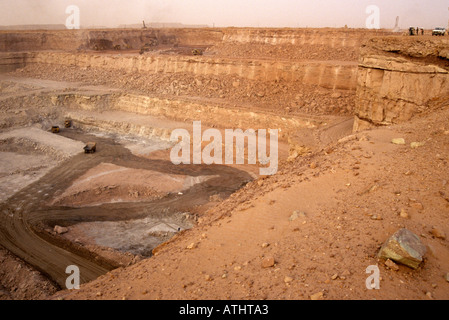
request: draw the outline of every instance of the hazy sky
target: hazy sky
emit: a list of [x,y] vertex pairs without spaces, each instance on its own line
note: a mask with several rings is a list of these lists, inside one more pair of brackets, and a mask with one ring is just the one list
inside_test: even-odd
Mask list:
[[380,9],[380,28],[394,28],[396,16],[400,16],[400,27],[418,26],[426,28],[433,28],[437,26],[447,27],[449,18],[449,0],[314,0],[0,0],[0,25],[45,24],[64,24],[68,16],[65,12],[68,5],[75,5],[79,7],[81,26],[102,26],[113,27],[122,24],[140,24],[142,20],[149,22],[177,22],[185,24],[206,24],[210,26],[223,27],[227,26],[272,27],[341,27],[345,25],[352,27],[365,27],[368,16],[365,9],[370,5],[377,5]]

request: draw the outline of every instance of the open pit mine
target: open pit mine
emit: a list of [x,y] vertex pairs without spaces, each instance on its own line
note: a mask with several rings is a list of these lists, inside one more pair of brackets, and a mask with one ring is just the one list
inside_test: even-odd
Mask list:
[[[386,30],[332,29],[187,28],[177,29],[138,29],[18,31],[0,31],[0,299],[418,299],[449,298],[449,245],[446,239],[449,214],[449,150],[449,37],[413,36]],[[200,121],[203,130],[214,129],[225,135],[225,130],[277,130],[278,169],[275,175],[260,176],[264,162],[250,163],[248,150],[244,151],[244,163],[174,164],[169,155],[176,142],[170,137],[175,129],[182,129],[194,136],[193,123]],[[377,254],[385,241],[400,228],[410,229],[428,246],[421,264],[412,269],[391,258],[383,259]],[[381,273],[380,291],[364,285],[369,265],[378,265]],[[80,289],[69,287],[74,274],[67,270],[78,270]],[[209,144],[203,139],[200,150]]]

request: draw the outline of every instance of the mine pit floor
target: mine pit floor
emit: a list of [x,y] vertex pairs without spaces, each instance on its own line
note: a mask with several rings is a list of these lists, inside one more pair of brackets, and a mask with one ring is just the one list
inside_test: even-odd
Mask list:
[[[120,252],[149,257],[153,248],[167,240],[177,233],[192,227],[195,222],[195,216],[217,202],[227,197],[246,183],[254,179],[254,175],[240,169],[219,165],[175,166],[170,162],[166,143],[139,139],[118,142],[104,133],[90,134],[77,129],[66,129],[56,135],[34,128],[26,128],[4,133],[3,154],[9,155],[14,163],[10,169],[16,171],[16,176],[24,175],[24,179],[16,182],[16,188],[11,189],[0,209],[3,213],[1,245],[12,251],[21,253],[20,257],[62,285],[66,279],[65,270],[67,266],[73,264],[90,269],[84,280],[88,281],[121,264],[110,257],[101,257],[101,250],[91,248],[111,248]],[[6,150],[14,151],[15,142],[21,139],[33,145],[33,135],[40,140],[35,149],[20,148],[21,155]],[[36,169],[36,161],[43,164],[35,179],[29,179],[29,183],[19,191],[19,184],[25,180],[27,170]],[[83,154],[82,147],[86,141],[96,141],[98,148],[95,154]],[[143,155],[133,154],[130,150],[136,142],[154,151]],[[52,156],[63,151],[71,156],[52,161]],[[55,225],[67,228],[62,235],[54,231]],[[57,144],[47,150],[41,146],[52,146],[53,141],[65,146],[58,149]],[[42,254],[36,259],[35,250],[39,250]],[[79,152],[70,147],[79,146]],[[3,165],[3,170],[9,169]],[[34,157],[35,161],[28,161]],[[10,182],[3,181],[4,185]]]

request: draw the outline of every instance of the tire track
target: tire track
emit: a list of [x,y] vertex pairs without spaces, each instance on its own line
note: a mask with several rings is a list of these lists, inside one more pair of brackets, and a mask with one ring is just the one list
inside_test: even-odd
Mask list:
[[[100,147],[97,153],[89,155],[79,154],[65,161],[48,172],[44,177],[21,190],[0,205],[0,244],[57,283],[61,288],[65,288],[65,281],[68,276],[65,272],[67,266],[76,264],[80,269],[81,283],[89,282],[115,268],[106,262],[94,258],[87,253],[73,248],[53,238],[43,230],[45,226],[59,224],[68,225],[84,221],[104,221],[138,219],[147,216],[164,216],[208,202],[209,196],[217,192],[230,194],[239,188],[243,182],[253,180],[248,173],[225,166],[175,166],[167,161],[146,159],[135,156],[126,148],[106,138],[93,137],[76,131],[68,131],[63,134],[77,140],[90,140],[95,139]],[[174,194],[150,203],[125,203],[107,204],[96,207],[73,208],[59,207],[50,207],[46,204],[58,193],[66,189],[75,180],[102,162],[107,162],[126,167],[155,170],[165,173],[189,175],[193,176],[206,175],[218,176],[195,186],[180,195]]]

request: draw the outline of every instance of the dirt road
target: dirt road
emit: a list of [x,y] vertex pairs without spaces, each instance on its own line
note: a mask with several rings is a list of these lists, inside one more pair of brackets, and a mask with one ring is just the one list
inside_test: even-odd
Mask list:
[[[207,203],[210,196],[217,193],[230,195],[244,183],[252,180],[251,174],[225,166],[175,166],[171,162],[162,160],[153,160],[135,156],[129,150],[109,139],[94,137],[98,144],[98,152],[92,155],[79,154],[71,158],[52,170],[42,178],[23,189],[1,205],[0,210],[3,216],[0,220],[0,244],[48,276],[64,289],[67,276],[65,272],[68,265],[77,265],[80,269],[81,283],[90,282],[115,267],[107,261],[94,257],[91,253],[81,247],[71,244],[49,234],[43,229],[57,225],[68,225],[85,221],[111,221],[135,219],[148,216],[167,215],[185,211],[194,206]],[[195,185],[181,195],[176,193],[150,203],[146,202],[106,204],[93,207],[73,208],[48,206],[50,199],[70,186],[73,181],[100,163],[110,163],[130,168],[149,169],[165,173],[195,176],[215,176],[207,181]],[[66,137],[85,142],[94,138],[79,131],[71,130],[63,133]]]

